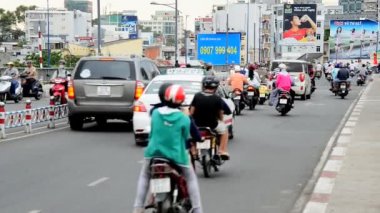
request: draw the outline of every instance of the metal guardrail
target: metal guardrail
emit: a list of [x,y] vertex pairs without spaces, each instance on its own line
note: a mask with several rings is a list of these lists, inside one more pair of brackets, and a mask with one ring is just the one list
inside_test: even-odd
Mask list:
[[[37,70],[38,76],[37,78],[44,83],[48,83],[50,81],[51,77],[52,76],[54,72],[58,70],[58,68],[45,68],[39,69],[41,68],[36,68]],[[2,75],[6,68],[7,67],[0,67],[0,75]],[[19,71],[19,73],[24,72],[25,68],[17,68]],[[73,68],[65,68],[67,71],[72,72]]]
[[32,125],[38,123],[49,122],[47,128],[55,128],[55,120],[66,118],[68,115],[68,108],[67,104],[61,105],[54,105],[54,101],[51,101],[49,106],[31,109],[31,101],[27,99],[26,105],[26,109],[17,111],[5,112],[4,107],[4,103],[0,102],[0,138],[2,139],[6,138],[5,130],[7,129],[21,127],[25,127],[25,133],[32,133]]

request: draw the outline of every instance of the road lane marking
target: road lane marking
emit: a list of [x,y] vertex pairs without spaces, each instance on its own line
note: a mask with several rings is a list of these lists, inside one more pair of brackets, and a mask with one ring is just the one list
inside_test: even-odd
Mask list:
[[93,187],[109,180],[109,177],[103,177],[99,179],[88,184],[87,186],[89,187]]
[[62,127],[50,130],[39,132],[17,137],[6,139],[1,139],[0,142],[1,143],[10,141],[15,140],[22,139],[30,137],[39,135],[46,134],[54,132],[65,129],[67,129],[70,127],[68,126],[64,126],[66,127]]
[[33,210],[31,211],[27,212],[29,213],[41,213],[43,211],[39,210]]

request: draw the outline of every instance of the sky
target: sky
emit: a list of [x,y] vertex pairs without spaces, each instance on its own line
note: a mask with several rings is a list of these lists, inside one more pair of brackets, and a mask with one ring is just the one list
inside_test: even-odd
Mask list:
[[[175,0],[101,0],[101,13],[105,13],[104,12],[107,7],[107,11],[137,10],[139,19],[149,19],[155,10],[170,10],[170,8],[164,6],[150,5],[150,2],[154,1],[161,3],[173,3]],[[225,4],[228,0],[178,0],[178,6],[179,10],[183,12],[184,15],[189,15],[188,24],[188,30],[193,28],[194,20],[197,17],[203,17],[207,15],[211,16],[212,6],[214,4]],[[36,5],[40,7],[46,7],[47,0],[0,0],[0,8],[3,8],[7,10],[14,10],[17,6],[22,5]],[[64,0],[49,0],[51,7],[63,8],[63,4]],[[324,0],[326,5],[337,4],[337,0]],[[94,9],[97,9],[96,0],[93,0],[94,4]],[[229,0],[230,4],[236,0]]]

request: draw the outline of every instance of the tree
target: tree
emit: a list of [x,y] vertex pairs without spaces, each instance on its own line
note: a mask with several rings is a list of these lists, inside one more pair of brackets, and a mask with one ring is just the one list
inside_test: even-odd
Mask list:
[[78,61],[79,61],[80,57],[79,57],[72,55],[66,55],[64,58],[64,59],[66,63],[66,67],[70,67],[71,68],[75,66]]
[[17,21],[15,14],[10,11],[6,11],[2,9],[0,11],[0,42],[12,40],[12,25],[13,27],[16,23],[16,19]]
[[25,12],[28,10],[34,10],[38,7],[34,5],[30,6],[21,5],[17,7],[14,13],[16,17],[18,23],[24,23],[25,21]]
[[[53,67],[57,67],[59,64],[59,62],[62,58],[62,53],[60,52],[51,52],[50,59],[50,66]],[[27,56],[26,59],[28,60],[32,60],[34,66],[39,66],[39,54],[34,53],[32,54]],[[43,65],[44,67],[48,67],[48,57],[47,50],[43,50],[42,53],[43,61]]]

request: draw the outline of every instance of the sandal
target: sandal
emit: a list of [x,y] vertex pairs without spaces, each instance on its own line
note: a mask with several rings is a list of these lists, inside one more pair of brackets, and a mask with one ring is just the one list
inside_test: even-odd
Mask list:
[[229,160],[230,158],[229,154],[226,152],[222,153],[219,153],[220,158],[225,161]]

